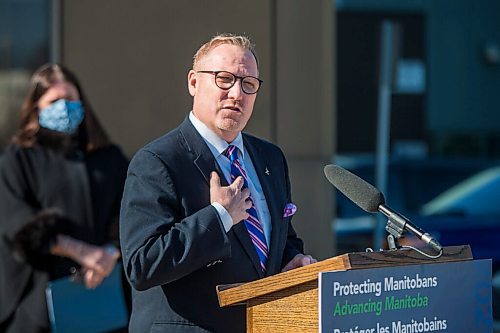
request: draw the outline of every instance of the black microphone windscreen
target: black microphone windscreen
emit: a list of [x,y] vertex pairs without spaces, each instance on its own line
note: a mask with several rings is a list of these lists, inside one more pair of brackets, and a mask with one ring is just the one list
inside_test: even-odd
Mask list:
[[373,213],[377,212],[379,205],[384,204],[385,200],[383,195],[379,190],[369,183],[352,173],[341,167],[332,164],[324,167],[324,172],[326,177],[332,185],[362,209],[368,212]]

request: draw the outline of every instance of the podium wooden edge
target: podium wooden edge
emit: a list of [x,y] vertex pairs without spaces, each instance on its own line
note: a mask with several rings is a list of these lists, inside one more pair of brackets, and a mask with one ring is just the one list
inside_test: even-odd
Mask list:
[[348,255],[345,254],[317,262],[313,264],[277,274],[272,276],[242,284],[220,285],[216,287],[220,307],[242,303],[249,299],[267,294],[271,292],[284,289],[298,285],[318,278],[318,274],[323,271],[340,270],[344,270],[348,268]]
[[469,245],[463,245],[459,246],[451,246],[443,248],[443,254],[438,258],[431,259],[412,249],[401,249],[388,251],[370,252],[357,252],[344,254],[320,261],[316,263],[264,278],[246,283],[241,283],[216,286],[216,289],[220,306],[222,307],[244,303],[251,299],[318,279],[318,273],[328,271],[335,271],[405,265],[414,264],[431,263],[472,260],[472,252]]

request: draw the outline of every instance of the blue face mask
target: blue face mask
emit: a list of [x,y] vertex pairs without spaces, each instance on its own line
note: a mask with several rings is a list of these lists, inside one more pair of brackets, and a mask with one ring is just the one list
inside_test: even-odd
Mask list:
[[59,99],[40,111],[39,116],[39,126],[52,130],[68,134],[74,134],[83,120],[84,116],[84,110],[81,101],[70,101],[63,99]]

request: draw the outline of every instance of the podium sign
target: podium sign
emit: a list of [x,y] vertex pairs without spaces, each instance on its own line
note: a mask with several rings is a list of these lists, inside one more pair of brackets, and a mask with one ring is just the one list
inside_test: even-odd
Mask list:
[[469,261],[390,267],[344,271],[323,272],[319,274],[319,310],[320,332],[331,333],[404,333],[437,332],[492,332],[491,260]]

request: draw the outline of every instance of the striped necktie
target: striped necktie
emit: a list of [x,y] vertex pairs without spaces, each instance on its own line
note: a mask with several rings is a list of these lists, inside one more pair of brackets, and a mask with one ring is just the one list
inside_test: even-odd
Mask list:
[[[266,265],[268,253],[268,250],[266,241],[261,222],[259,221],[253,198],[249,198],[252,202],[252,207],[247,210],[249,217],[244,222],[259,257],[262,270],[264,273],[266,270]],[[238,157],[239,148],[233,145],[229,145],[223,153],[231,162],[231,169],[230,174],[232,183],[238,176],[242,176],[244,180],[244,188],[248,188],[248,180],[246,172],[243,167],[243,166]]]

